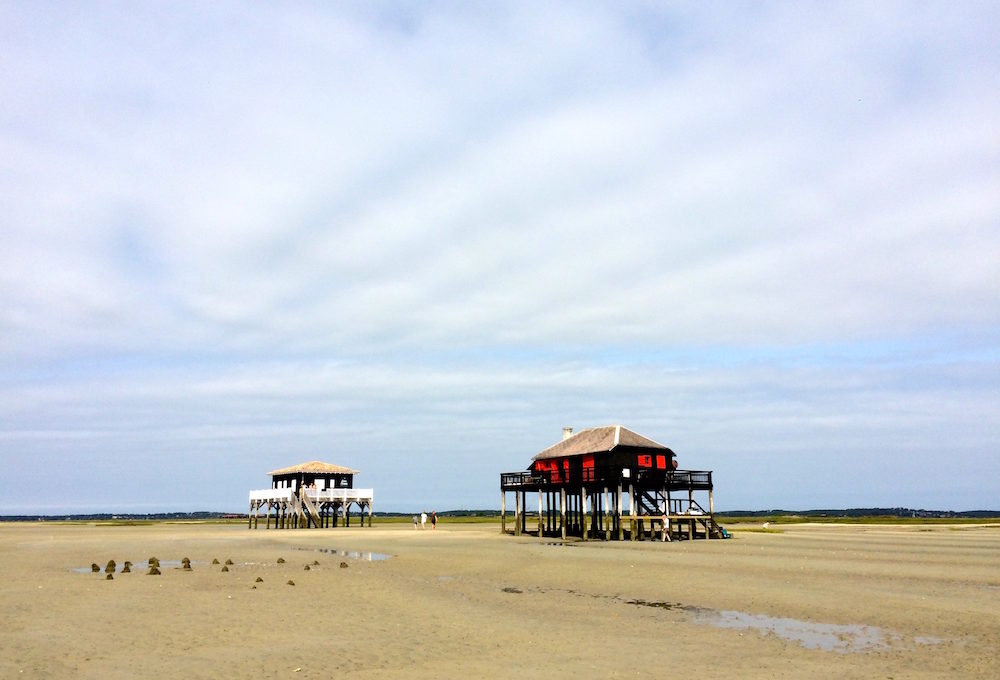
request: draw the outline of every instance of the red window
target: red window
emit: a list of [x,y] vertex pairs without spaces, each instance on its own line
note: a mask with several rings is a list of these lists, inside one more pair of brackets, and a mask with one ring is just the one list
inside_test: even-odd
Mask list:
[[666,469],[666,456],[662,455],[656,455],[656,469]]
[[652,456],[648,455],[639,455],[638,458],[638,466],[647,468],[652,467]]

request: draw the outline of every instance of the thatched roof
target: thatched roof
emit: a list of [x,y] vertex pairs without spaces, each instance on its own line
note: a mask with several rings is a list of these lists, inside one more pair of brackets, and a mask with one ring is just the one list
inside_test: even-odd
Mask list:
[[540,460],[594,453],[607,452],[619,446],[635,447],[653,449],[669,450],[667,447],[632,431],[620,425],[612,425],[582,430],[535,455],[532,460]]
[[268,473],[271,476],[276,476],[300,473],[315,474],[359,474],[359,471],[345,467],[317,461],[311,461],[288,467],[275,470]]

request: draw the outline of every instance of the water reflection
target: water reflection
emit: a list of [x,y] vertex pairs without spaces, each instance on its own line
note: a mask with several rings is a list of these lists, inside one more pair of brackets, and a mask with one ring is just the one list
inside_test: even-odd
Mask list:
[[712,625],[720,628],[757,630],[766,633],[772,633],[783,639],[795,642],[808,649],[815,649],[845,653],[887,648],[891,637],[881,628],[857,624],[836,624],[820,623],[728,610],[702,610],[695,615],[693,622]]
[[391,558],[391,554],[368,551],[363,551],[345,550],[333,548],[316,548],[315,551],[346,558],[364,561],[382,561]]

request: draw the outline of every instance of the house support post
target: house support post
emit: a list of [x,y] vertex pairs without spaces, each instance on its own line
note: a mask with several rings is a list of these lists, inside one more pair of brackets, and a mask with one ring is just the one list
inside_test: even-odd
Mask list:
[[665,484],[662,491],[662,506],[663,520],[661,530],[661,541],[666,542],[670,540],[669,535],[669,504],[667,498],[668,491]]
[[636,503],[634,489],[634,485],[630,482],[629,487],[630,507],[629,505],[630,523],[630,537],[633,541],[637,540]]
[[621,481],[619,480],[617,488],[617,497],[616,508],[618,531],[618,540],[620,541],[624,540],[624,532],[622,520],[623,506],[623,489]]
[[565,487],[560,489],[560,520],[561,536],[564,541],[567,537],[566,514],[566,504],[567,500]]
[[587,541],[589,530],[588,522],[587,503],[587,493],[585,487],[581,487],[581,505],[580,509],[581,513],[581,530],[582,540]]
[[612,521],[610,512],[609,497],[609,491],[606,485],[603,490],[604,510],[602,519],[604,523],[604,536],[605,540],[610,540],[611,536]]
[[538,494],[538,539],[544,539],[544,529],[543,506],[543,493],[541,489],[539,489]]

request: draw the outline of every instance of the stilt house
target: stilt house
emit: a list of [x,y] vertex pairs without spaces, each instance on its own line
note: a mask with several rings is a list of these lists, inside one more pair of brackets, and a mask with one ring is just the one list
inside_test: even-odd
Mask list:
[[[657,538],[666,541],[684,538],[720,538],[729,535],[715,523],[712,471],[679,470],[675,453],[664,445],[619,425],[586,429],[574,435],[572,428],[564,428],[562,440],[535,455],[526,471],[501,474],[502,512],[501,530],[507,534],[506,502],[508,493],[514,493],[514,534],[519,535],[533,529],[538,536],[640,540]],[[526,508],[530,497],[537,493],[537,509],[534,513]]]
[[373,489],[354,489],[354,476],[360,473],[356,470],[318,461],[310,462],[271,471],[271,488],[251,491],[249,495],[250,508],[247,526],[254,528],[258,527],[260,510],[265,509],[265,528],[271,528],[271,515],[274,514],[274,528],[286,528],[335,527],[341,522],[348,527],[350,523],[351,506],[356,506],[360,514],[362,527],[367,510],[369,527],[372,521],[373,501]]

